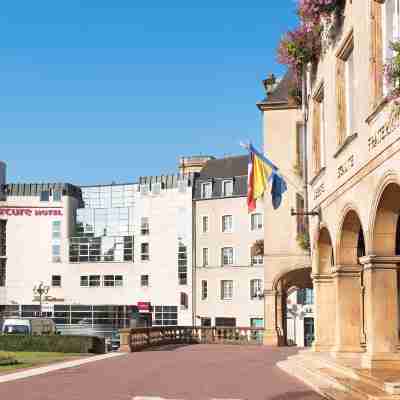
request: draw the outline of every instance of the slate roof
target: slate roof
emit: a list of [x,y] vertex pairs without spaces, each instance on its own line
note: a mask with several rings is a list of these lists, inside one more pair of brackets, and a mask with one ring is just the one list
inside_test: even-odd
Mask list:
[[199,176],[200,180],[204,179],[213,178],[228,178],[238,176],[242,176],[247,175],[248,163],[248,156],[246,155],[244,156],[236,156],[228,157],[220,159],[213,159],[208,161],[201,171]]

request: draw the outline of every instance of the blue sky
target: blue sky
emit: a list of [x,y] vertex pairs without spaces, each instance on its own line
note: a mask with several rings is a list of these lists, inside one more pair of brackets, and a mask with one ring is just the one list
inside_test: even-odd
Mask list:
[[135,0],[70,0],[66,1],[38,0],[5,1],[0,10],[0,158],[8,163],[8,181],[66,181],[78,184],[88,184],[135,181],[138,176],[176,172],[178,156],[207,153],[217,156],[244,153],[238,145],[240,140],[250,139],[261,146],[261,117],[255,103],[264,97],[261,81],[270,71],[281,75],[284,69],[276,63],[275,49],[281,35],[296,24],[294,0],[268,0],[247,2],[234,0],[204,0],[200,3],[180,0],[147,2]]

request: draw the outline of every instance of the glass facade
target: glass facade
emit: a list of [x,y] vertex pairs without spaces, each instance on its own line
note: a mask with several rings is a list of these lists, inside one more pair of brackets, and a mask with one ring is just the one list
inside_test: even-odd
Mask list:
[[77,210],[75,236],[70,239],[70,262],[133,262],[133,223],[134,197],[135,185],[131,184],[117,185],[86,187],[82,187],[82,195],[85,207]]

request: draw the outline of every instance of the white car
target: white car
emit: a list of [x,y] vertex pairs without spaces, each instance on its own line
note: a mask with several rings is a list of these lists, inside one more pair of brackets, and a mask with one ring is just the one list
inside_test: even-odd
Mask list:
[[1,331],[4,334],[19,334],[30,335],[32,332],[32,328],[30,320],[26,319],[5,319],[3,323],[3,325]]

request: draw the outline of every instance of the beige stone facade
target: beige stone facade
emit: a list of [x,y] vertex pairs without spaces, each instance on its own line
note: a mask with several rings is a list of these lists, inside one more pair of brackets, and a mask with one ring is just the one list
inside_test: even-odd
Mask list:
[[265,280],[264,305],[265,309],[265,331],[264,344],[269,345],[280,345],[287,344],[287,321],[286,316],[287,294],[288,290],[294,287],[303,288],[312,288],[312,283],[310,279],[311,265],[308,251],[299,245],[300,236],[305,234],[306,230],[305,220],[301,216],[297,218],[291,215],[291,209],[300,212],[304,212],[304,173],[302,153],[303,131],[301,110],[291,102],[287,95],[287,85],[291,77],[287,75],[278,85],[274,92],[263,101],[257,104],[263,115],[264,154],[278,167],[286,182],[288,190],[284,195],[281,206],[277,210],[273,209],[269,193],[265,194],[264,207],[265,266],[264,270]]
[[[316,302],[316,333],[314,348],[315,352],[328,351],[337,357],[360,357],[364,367],[376,367],[400,365],[399,342],[399,278],[398,267],[400,263],[399,241],[400,187],[400,130],[398,121],[388,125],[392,104],[383,100],[390,88],[386,87],[382,78],[382,68],[377,70],[375,63],[378,56],[384,60],[390,56],[388,46],[399,26],[399,14],[394,1],[357,0],[346,2],[343,21],[332,42],[325,44],[324,53],[315,72],[309,72],[310,88],[308,92],[310,110],[308,132],[308,145],[310,180],[309,201],[311,210],[320,212],[320,217],[311,218],[312,273]],[[375,53],[381,47],[374,45],[374,30],[377,23],[381,24],[383,34],[381,40],[382,54]],[[317,135],[315,129],[317,104],[322,108]],[[342,63],[344,74],[338,72]],[[338,102],[338,95],[343,95],[343,99]],[[379,82],[383,85],[379,94]]]

